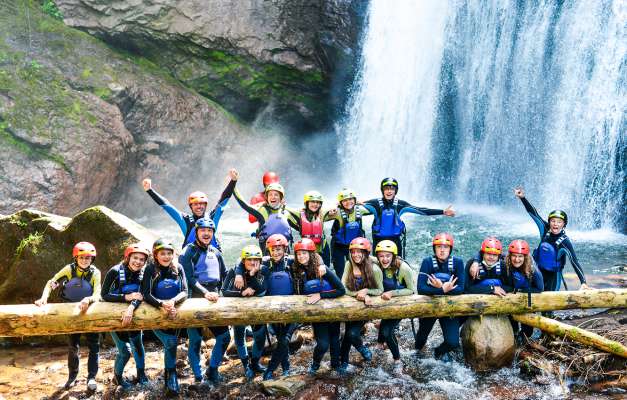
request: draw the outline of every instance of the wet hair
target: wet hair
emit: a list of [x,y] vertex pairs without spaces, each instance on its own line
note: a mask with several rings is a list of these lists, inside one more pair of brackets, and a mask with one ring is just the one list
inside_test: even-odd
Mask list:
[[[347,288],[352,291],[356,291],[365,288],[376,288],[377,286],[374,275],[372,258],[371,260],[368,252],[364,250],[360,250],[364,254],[364,258],[360,264],[355,263],[350,255],[349,256],[350,261],[348,269],[349,277]],[[359,288],[357,285],[353,275],[353,267],[358,267],[362,274],[363,281],[361,286]]]
[[514,267],[511,258],[511,253],[508,253],[505,259],[506,266],[508,275],[512,274],[513,270],[517,270],[520,269],[525,276],[529,279],[531,278],[534,269],[533,264],[532,257],[529,255],[524,255],[524,260],[522,266],[519,268]]
[[305,266],[298,261],[298,257],[295,256],[294,259],[293,268],[297,274],[304,273],[307,280],[317,279],[321,278],[318,273],[319,266],[323,264],[321,256],[315,252],[311,251],[308,251],[310,255],[309,261]]

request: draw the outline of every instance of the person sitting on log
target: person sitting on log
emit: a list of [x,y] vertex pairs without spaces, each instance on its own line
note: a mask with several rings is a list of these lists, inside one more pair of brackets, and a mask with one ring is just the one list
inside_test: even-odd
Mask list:
[[[589,289],[583,269],[579,262],[572,244],[569,238],[566,234],[565,229],[568,223],[568,216],[563,210],[554,210],[549,213],[548,218],[548,222],[544,220],[526,198],[523,187],[514,188],[514,195],[519,198],[523,204],[526,210],[539,229],[540,239],[540,244],[532,254],[542,274],[544,283],[544,290],[549,291],[560,291],[560,285],[563,280],[562,272],[565,266],[567,256],[578,277],[583,290]],[[565,288],[568,289],[564,281]]]
[[[381,298],[386,301],[394,297],[411,295],[415,293],[416,289],[416,283],[413,270],[408,263],[398,256],[398,248],[395,242],[388,240],[382,240],[376,245],[375,252],[380,267],[383,275],[383,291]],[[402,371],[402,367],[398,342],[396,335],[396,331],[401,320],[399,319],[382,319],[379,327],[378,342],[383,349],[385,343],[392,354],[394,361],[394,371],[399,375]]]
[[502,254],[502,244],[496,237],[487,237],[482,243],[478,256],[468,261],[466,266],[465,287],[465,292],[473,294],[494,294],[500,296],[505,296],[513,291],[512,281],[505,264]]
[[[432,243],[433,255],[422,260],[418,281],[418,293],[422,295],[458,295],[463,293],[465,284],[465,276],[464,263],[461,258],[452,255],[454,247],[454,237],[448,233],[439,233],[434,236]],[[434,356],[445,361],[450,361],[450,352],[460,348],[460,336],[459,331],[460,319],[456,317],[445,317],[435,318],[430,317],[426,318],[419,318],[419,328],[415,338],[415,347],[418,352],[422,350],[437,319],[442,330],[444,341],[434,349]]]
[[[135,311],[144,299],[141,293],[141,284],[143,277],[144,267],[151,252],[140,244],[128,245],[124,252],[123,261],[110,269],[105,276],[102,291],[103,300],[107,302],[115,302],[130,303],[122,318],[122,327],[128,326],[131,322]],[[145,353],[143,343],[143,331],[110,332],[118,351],[114,365],[114,383],[126,391],[132,387],[131,383],[123,377],[124,368],[132,353],[137,369],[137,384],[146,385],[149,381],[145,373]]]
[[[164,197],[155,191],[152,187],[152,181],[148,178],[144,179],[142,183],[144,189],[153,200],[168,213],[172,219],[176,222],[184,236],[182,248],[195,241],[195,221],[204,217],[208,217],[212,219],[217,227],[224,209],[233,193],[238,176],[236,169],[231,169],[228,174],[229,182],[220,197],[214,209],[207,213],[208,199],[207,195],[203,192],[197,191],[190,193],[188,197],[188,204],[192,212],[191,215],[180,211]],[[217,239],[214,234],[211,244],[216,248],[221,249]]]
[[[345,289],[341,281],[334,272],[323,264],[322,258],[317,252],[316,244],[310,238],[304,238],[294,244],[295,261],[291,269],[296,294],[303,294],[308,295],[307,304],[316,304],[321,298],[336,298],[345,294]],[[340,366],[340,322],[321,322],[312,324],[316,345],[313,352],[313,359],[308,371],[310,375],[315,375],[326,352],[330,349],[331,363],[331,368],[336,371]]]
[[[350,242],[349,249],[350,254],[345,266],[342,278],[342,282],[346,289],[346,294],[364,302],[366,306],[372,305],[372,300],[373,296],[380,296],[383,292],[383,276],[381,270],[377,264],[376,258],[370,256],[371,248],[371,244],[368,239],[361,237],[357,237]],[[361,331],[367,321],[350,321],[345,323],[345,331],[341,346],[341,364],[338,371],[341,375],[345,375],[347,371],[351,346],[354,346],[361,355],[365,361],[370,361],[372,357],[371,351],[365,346],[361,337]]]
[[[236,267],[228,271],[222,287],[223,296],[228,297],[240,297],[263,296],[266,294],[267,276],[267,268],[262,273],[261,269],[262,251],[257,245],[247,245],[242,249],[241,254]],[[246,380],[250,380],[254,379],[256,373],[263,373],[266,371],[259,363],[265,346],[266,324],[252,325],[253,339],[253,345],[251,353],[249,357],[246,345],[246,325],[233,326],[234,334],[234,339],[240,359],[245,371]],[[236,269],[245,271],[242,276],[243,280],[243,286],[239,290],[235,285]]]
[[[221,252],[211,244],[215,233],[216,226],[210,218],[204,217],[195,221],[195,241],[186,245],[178,260],[185,272],[189,297],[199,297],[204,298],[211,302],[216,302],[219,297],[219,292],[226,276],[226,268]],[[215,338],[215,343],[211,355],[209,366],[205,373],[206,379],[214,384],[219,384],[222,379],[218,370],[230,341],[229,326],[213,326],[209,328]],[[201,383],[203,377],[200,365],[200,356],[202,340],[202,328],[196,327],[191,327],[186,329],[189,341],[188,360],[194,375],[195,383]]]
[[[88,242],[79,242],[73,247],[72,254],[74,261],[64,267],[51,278],[45,285],[41,298],[35,301],[36,306],[45,306],[52,291],[58,291],[63,302],[78,302],[79,312],[85,312],[92,303],[100,300],[101,286],[101,273],[93,263],[97,255],[95,246]],[[99,333],[84,333],[89,348],[88,365],[87,389],[91,391],[97,390],[96,376],[98,371],[99,346]],[[79,370],[79,351],[81,332],[68,335],[68,366],[69,374],[68,379],[64,386],[66,390],[73,386],[76,382]]]
[[[158,239],[152,246],[153,261],[146,266],[142,282],[142,294],[145,301],[149,304],[162,310],[172,320],[177,317],[177,306],[186,300],[188,296],[187,280],[182,266],[174,261],[174,245],[163,239]],[[154,333],[164,346],[165,384],[166,393],[170,395],[177,395],[180,391],[176,369],[178,334],[178,329],[154,329]]]

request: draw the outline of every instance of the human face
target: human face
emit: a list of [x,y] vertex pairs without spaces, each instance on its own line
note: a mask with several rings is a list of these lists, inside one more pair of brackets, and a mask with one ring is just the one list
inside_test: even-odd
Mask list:
[[309,201],[307,204],[307,206],[308,210],[314,213],[318,211],[321,208],[322,204],[321,202],[317,201]]
[[266,197],[267,201],[271,206],[275,207],[279,205],[281,201],[281,196],[280,192],[273,190],[271,190],[266,193]]
[[166,249],[162,249],[157,251],[156,257],[155,257],[158,263],[163,266],[169,266],[172,261],[174,255],[172,250]]
[[513,267],[518,268],[519,268],[523,265],[525,258],[526,257],[522,254],[514,253],[510,253],[510,257]]
[[484,253],[483,256],[483,262],[484,260],[486,264],[491,265],[495,264],[498,260],[500,255],[488,253]]
[[194,203],[190,204],[190,209],[191,207],[192,212],[196,217],[200,217],[204,215],[207,207],[207,203],[202,202],[204,203]]
[[562,230],[563,229],[565,224],[563,219],[554,217],[549,220],[550,229],[551,233],[555,234],[559,234]]
[[91,265],[93,258],[92,256],[81,255],[76,257],[76,261],[79,268],[84,269],[88,268]]
[[131,270],[135,272],[139,271],[145,264],[145,263],[147,259],[146,255],[141,253],[131,253],[129,257],[129,260],[128,265]]
[[440,261],[442,262],[447,260],[450,254],[450,246],[443,244],[438,244],[440,245],[436,245],[434,249],[436,258]]
[[213,229],[209,228],[201,228],[197,229],[197,238],[199,242],[205,245],[209,245],[213,237],[214,233]]
[[383,187],[383,195],[386,200],[391,200],[395,197],[396,193],[396,187],[391,185],[387,185]]
[[350,199],[345,199],[340,202],[341,206],[345,209],[348,210],[352,210],[352,209],[355,205],[355,199],[353,198],[348,198]]
[[390,252],[384,251],[380,251],[377,253],[377,257],[379,261],[382,268],[386,269],[390,266],[394,256],[394,254]]
[[274,261],[278,261],[282,259],[283,258],[285,254],[285,250],[284,246],[278,245],[279,246],[274,246],[270,248],[270,253],[271,257]]
[[360,249],[351,249],[350,251],[350,255],[353,262],[357,264],[360,264],[364,259],[364,251]]
[[310,257],[310,252],[306,250],[300,250],[296,251],[296,257],[298,262],[302,265],[306,265],[309,263]]
[[260,259],[256,258],[248,258],[244,260],[244,266],[249,275],[252,276],[258,271],[260,264]]

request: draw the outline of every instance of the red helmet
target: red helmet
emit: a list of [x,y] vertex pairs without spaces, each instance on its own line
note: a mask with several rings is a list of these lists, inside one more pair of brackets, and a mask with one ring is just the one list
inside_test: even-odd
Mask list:
[[454,239],[452,235],[448,233],[444,232],[445,233],[439,233],[435,235],[432,242],[432,246],[441,245],[447,245],[453,248],[454,243]]
[[150,250],[149,250],[140,244],[132,244],[127,247],[124,252],[124,260],[128,260],[131,254],[135,253],[139,253],[143,254],[148,258],[150,255]]
[[312,239],[306,238],[302,238],[302,239],[294,244],[294,252],[301,250],[314,251],[316,251],[316,246]]
[[525,240],[517,239],[516,239],[509,244],[508,251],[510,253],[514,253],[518,254],[529,255],[530,253],[530,249],[528,244]]
[[481,251],[483,253],[493,254],[500,255],[502,251],[502,245],[500,241],[496,238],[494,237],[488,237],[482,242]]
[[89,256],[96,257],[96,249],[94,245],[88,242],[78,242],[73,248],[72,252],[72,256],[75,258],[79,256]]
[[208,203],[208,198],[207,196],[204,192],[196,191],[189,194],[188,199],[188,204],[203,203]]
[[357,237],[350,242],[349,246],[349,250],[356,249],[361,249],[366,251],[369,252],[371,251],[371,245],[370,241],[366,238],[361,237]]
[[266,247],[269,249],[275,246],[283,246],[287,247],[288,246],[288,242],[285,236],[281,234],[272,234],[266,241]]
[[272,183],[279,183],[280,180],[278,175],[274,172],[270,171],[264,173],[262,180],[264,187]]

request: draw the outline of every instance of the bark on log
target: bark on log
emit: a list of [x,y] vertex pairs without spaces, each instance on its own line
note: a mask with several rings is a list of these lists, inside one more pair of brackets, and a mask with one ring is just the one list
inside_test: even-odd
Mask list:
[[258,324],[264,323],[313,322],[428,317],[527,313],[531,312],[580,308],[627,308],[627,289],[605,289],[597,290],[558,292],[547,292],[535,294],[531,309],[527,305],[527,294],[510,294],[504,297],[492,295],[426,296],[418,295],[395,297],[388,301],[376,298],[370,308],[351,297],[345,296],[335,299],[322,300],[314,305],[307,305],[305,296],[278,296],[255,298],[220,298],[215,304],[203,299],[188,299],[178,309],[178,316],[175,320],[168,319],[161,311],[143,303],[136,311],[132,324],[124,329],[120,324],[121,315],[127,308],[127,304],[101,302],[92,304],[84,314],[79,314],[76,304],[49,304],[43,307],[32,305],[0,305],[0,336],[22,336],[47,335],[86,332],[103,332],[129,330],[179,328],[197,326],[216,326]]
[[592,332],[587,331],[578,327],[557,321],[539,315],[529,314],[519,314],[517,315],[511,315],[513,319],[521,323],[538,328],[543,331],[559,337],[564,337],[576,342],[599,349],[607,353],[610,353],[623,358],[627,358],[627,347],[619,342],[611,340]]

